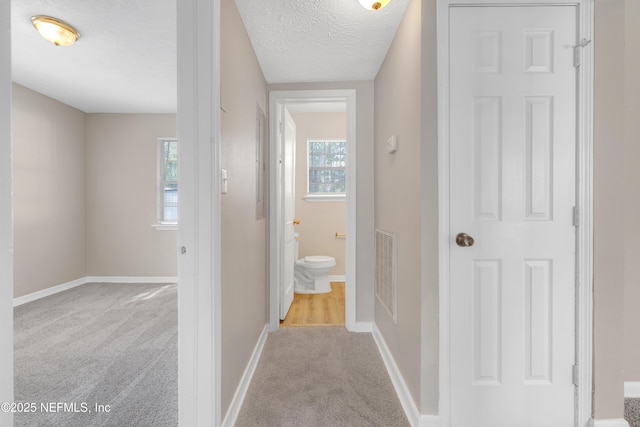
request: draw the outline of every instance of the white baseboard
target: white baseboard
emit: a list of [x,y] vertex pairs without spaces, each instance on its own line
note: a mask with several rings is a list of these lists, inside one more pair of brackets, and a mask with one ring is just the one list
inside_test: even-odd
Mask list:
[[640,382],[625,382],[624,385],[624,397],[627,398],[640,398]]
[[54,286],[26,295],[12,299],[14,307],[52,295],[78,286],[90,283],[173,283],[177,283],[177,277],[131,277],[109,276],[88,276],[58,285]]
[[[422,426],[421,421],[421,417],[408,388],[395,361],[382,336],[377,326],[373,323],[373,336],[375,341],[378,346],[381,355],[399,399],[411,426],[416,427]],[[425,424],[425,426],[436,426],[432,424]]]
[[268,329],[269,325],[267,323],[264,327],[245,370],[224,418],[221,425],[223,427],[233,427],[235,423],[241,407],[243,403],[252,378],[255,372],[257,364],[259,360],[268,335]]
[[421,415],[419,421],[419,426],[422,427],[440,427],[440,420],[439,416],[435,415]]
[[72,281],[51,287],[29,294],[19,297],[13,299],[13,307],[14,307],[46,297],[69,289],[88,283],[86,277],[78,279]]
[[373,331],[373,323],[371,322],[356,322],[355,324],[351,325],[346,325],[346,329],[350,332],[365,333],[372,333]]
[[590,419],[588,423],[588,427],[630,427],[627,421],[623,419],[610,419],[598,420]]
[[329,275],[328,277],[330,282],[346,282],[346,276],[344,275]]
[[87,276],[87,283],[133,283],[137,284],[142,283],[177,283],[177,277],[149,277],[135,276],[131,277],[119,276]]

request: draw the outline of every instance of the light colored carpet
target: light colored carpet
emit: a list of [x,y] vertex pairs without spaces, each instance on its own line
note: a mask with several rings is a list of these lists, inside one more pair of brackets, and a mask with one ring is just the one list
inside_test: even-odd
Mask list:
[[408,422],[371,334],[361,333],[350,333],[341,327],[286,328],[269,335],[260,360],[236,422],[236,427],[334,427],[409,426]]
[[[178,425],[177,408],[177,285],[127,284],[88,284],[14,308],[15,402],[35,402],[38,410],[34,413],[15,413],[14,426],[174,426]],[[67,403],[67,411],[46,413],[42,411],[41,402],[58,409],[57,403]],[[110,412],[96,413],[95,404],[110,405]],[[82,412],[83,402],[90,412]]]
[[634,399],[628,398],[630,399],[625,399],[625,418],[629,423],[631,427],[640,427],[640,399]]

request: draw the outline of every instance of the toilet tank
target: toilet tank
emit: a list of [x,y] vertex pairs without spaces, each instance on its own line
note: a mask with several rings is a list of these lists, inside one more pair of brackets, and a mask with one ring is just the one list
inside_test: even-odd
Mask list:
[[296,262],[299,258],[299,233],[295,232],[297,233],[294,233],[294,259]]

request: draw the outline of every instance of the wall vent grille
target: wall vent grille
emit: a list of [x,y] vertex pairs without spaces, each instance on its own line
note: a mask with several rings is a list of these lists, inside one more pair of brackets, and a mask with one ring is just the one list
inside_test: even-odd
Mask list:
[[376,264],[375,275],[376,295],[381,304],[386,308],[396,324],[397,322],[397,298],[396,263],[395,234],[376,229],[375,248]]

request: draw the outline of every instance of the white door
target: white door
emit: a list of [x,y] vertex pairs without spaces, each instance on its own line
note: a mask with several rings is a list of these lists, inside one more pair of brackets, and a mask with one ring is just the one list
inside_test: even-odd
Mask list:
[[295,207],[295,161],[296,127],[294,122],[288,110],[283,107],[284,111],[283,117],[282,136],[282,180],[281,178],[282,187],[283,236],[282,276],[281,280],[280,301],[280,320],[285,318],[293,301],[294,293],[294,275],[295,253],[294,225]]
[[[573,225],[573,209],[575,204],[576,122],[576,73],[572,49],[577,43],[576,8],[572,6],[492,7],[452,7],[450,17],[450,282],[451,427],[568,427],[574,425],[574,390],[572,371],[575,355],[575,229]],[[458,233],[465,233],[474,239],[474,244],[462,234],[456,244]]]

